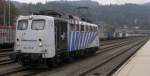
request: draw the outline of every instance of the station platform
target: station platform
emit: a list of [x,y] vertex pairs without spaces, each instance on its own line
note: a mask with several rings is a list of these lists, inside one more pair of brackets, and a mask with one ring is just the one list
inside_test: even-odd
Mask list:
[[139,49],[139,51],[126,62],[117,72],[112,75],[115,76],[150,76],[150,39],[143,47]]

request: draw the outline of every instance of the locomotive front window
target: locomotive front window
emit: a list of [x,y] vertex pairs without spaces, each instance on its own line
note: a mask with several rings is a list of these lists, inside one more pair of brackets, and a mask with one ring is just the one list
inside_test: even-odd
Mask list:
[[18,25],[17,29],[20,30],[26,30],[28,26],[28,20],[20,20],[19,22],[18,20]]
[[34,30],[43,30],[45,25],[45,20],[33,20],[32,23],[32,27],[30,27]]

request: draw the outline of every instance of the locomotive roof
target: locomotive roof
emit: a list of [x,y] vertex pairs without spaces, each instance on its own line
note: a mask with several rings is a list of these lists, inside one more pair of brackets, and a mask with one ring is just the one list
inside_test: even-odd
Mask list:
[[70,19],[60,18],[50,16],[40,15],[30,15],[28,16],[19,16],[18,20],[23,19],[30,19],[30,17],[34,17],[43,18],[47,17],[48,18],[59,19],[57,20],[68,21],[70,23],[80,24],[83,25],[81,24],[89,26],[93,26],[97,27],[98,25],[87,22],[79,20],[74,19]]
[[98,25],[87,22],[79,20],[71,19],[58,18],[54,17],[54,19],[56,19],[64,21],[68,21],[70,23],[75,24],[79,24],[83,25],[81,24],[89,26],[93,26],[98,27],[96,26]]

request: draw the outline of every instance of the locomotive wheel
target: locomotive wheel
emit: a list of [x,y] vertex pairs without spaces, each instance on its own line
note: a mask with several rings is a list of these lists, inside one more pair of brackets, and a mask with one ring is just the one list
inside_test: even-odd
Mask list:
[[81,55],[80,53],[81,57],[84,57],[86,55],[84,50],[81,50]]
[[63,59],[62,58],[63,61],[68,63],[73,62],[74,58],[72,54],[73,53],[66,53],[68,54],[62,57]]
[[92,52],[93,55],[96,54],[97,49],[95,47],[94,49],[93,47]]
[[59,57],[54,57],[51,62],[53,62],[50,64],[54,67],[60,66],[58,65],[62,62],[61,61]]
[[88,50],[84,50],[84,56],[87,57],[91,54],[90,51],[90,49],[86,49]]

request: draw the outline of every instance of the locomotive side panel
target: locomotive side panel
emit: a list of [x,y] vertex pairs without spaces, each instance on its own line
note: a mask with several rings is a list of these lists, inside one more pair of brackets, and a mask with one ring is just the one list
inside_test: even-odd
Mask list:
[[98,34],[98,30],[96,29],[98,29],[96,25],[94,25],[82,22],[75,22],[75,25],[70,25],[70,26],[68,34],[68,51],[73,51],[85,49],[95,47],[99,47],[99,39],[98,41],[99,37]]

